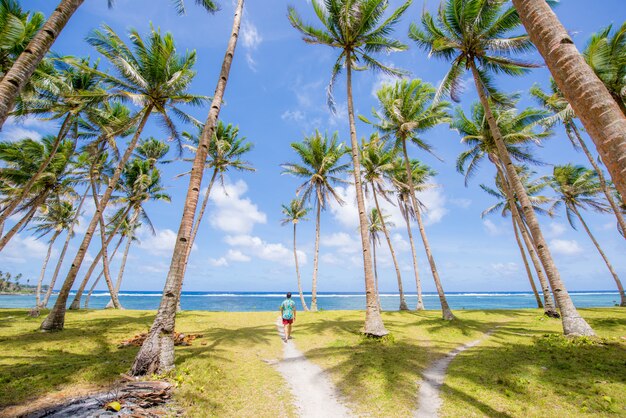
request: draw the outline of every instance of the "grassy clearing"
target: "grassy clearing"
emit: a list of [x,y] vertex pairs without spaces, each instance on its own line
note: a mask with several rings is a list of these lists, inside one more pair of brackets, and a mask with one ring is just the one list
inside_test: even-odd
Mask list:
[[[433,361],[459,345],[479,338],[488,330],[498,327],[495,333],[480,345],[462,353],[451,364],[443,390],[443,416],[626,416],[626,308],[580,310],[602,338],[599,342],[586,339],[571,341],[560,337],[560,321],[543,318],[538,310],[504,311],[457,311],[458,320],[451,322],[441,321],[439,312],[385,312],[383,318],[393,337],[374,342],[359,335],[363,319],[363,312],[339,312],[299,313],[294,335],[296,345],[310,360],[323,366],[357,415],[383,417],[409,416],[416,407],[418,387],[422,371]],[[204,334],[189,347],[177,347],[177,369],[175,377],[181,383],[175,397],[188,416],[294,416],[288,389],[278,373],[264,361],[282,358],[282,345],[275,331],[276,312],[247,313],[185,312],[178,317],[177,328],[180,332]],[[44,335],[37,331],[40,320],[27,318],[25,310],[0,310],[0,407],[28,402],[52,394],[75,394],[83,390],[105,388],[130,367],[137,348],[117,349],[117,343],[149,327],[154,313],[138,311],[93,311],[68,313],[65,332]]]

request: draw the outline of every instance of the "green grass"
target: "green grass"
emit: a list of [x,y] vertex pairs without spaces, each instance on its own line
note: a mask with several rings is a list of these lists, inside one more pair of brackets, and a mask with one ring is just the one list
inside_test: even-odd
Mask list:
[[[580,310],[600,336],[599,340],[562,338],[559,320],[543,318],[538,310],[502,311],[456,311],[458,319],[451,322],[441,321],[439,312],[385,312],[383,318],[392,335],[381,342],[365,338],[359,333],[363,323],[363,312],[339,312],[299,313],[294,329],[295,344],[308,358],[325,369],[353,410],[360,416],[408,416],[415,410],[422,371],[435,360],[461,344],[480,338],[487,330],[496,329],[493,335],[481,344],[462,353],[452,361],[444,384],[442,416],[626,416],[626,308]],[[189,416],[295,416],[291,397],[285,382],[268,362],[282,357],[282,346],[275,329],[276,312],[248,313],[184,312],[178,318],[177,331],[204,334],[189,347],[177,347],[176,380],[181,382],[174,398]],[[65,332],[44,335],[36,330],[41,320],[28,318],[25,310],[0,310],[0,407],[29,403],[43,397],[106,388],[129,368],[137,348],[117,349],[120,341],[148,328],[155,313],[138,311],[92,311],[68,313]]]

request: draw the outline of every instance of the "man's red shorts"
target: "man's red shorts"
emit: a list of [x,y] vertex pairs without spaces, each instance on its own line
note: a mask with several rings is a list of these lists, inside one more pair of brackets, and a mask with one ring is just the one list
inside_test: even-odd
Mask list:
[[287,319],[283,318],[282,321],[283,325],[291,324],[293,323],[293,319]]

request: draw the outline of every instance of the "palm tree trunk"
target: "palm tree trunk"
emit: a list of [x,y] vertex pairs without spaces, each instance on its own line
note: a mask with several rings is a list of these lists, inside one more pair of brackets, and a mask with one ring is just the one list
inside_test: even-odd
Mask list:
[[417,293],[417,302],[416,311],[425,310],[425,307],[423,301],[421,279],[420,281],[418,267],[416,251],[411,229],[409,218],[409,209],[404,201],[399,201],[399,204],[404,206],[404,210],[402,212],[403,217],[406,223],[407,231],[410,243],[415,277]]
[[59,273],[71,239],[73,234],[73,231],[77,223],[80,216],[81,210],[88,194],[89,188],[87,187],[81,199],[75,215],[71,225],[69,229],[60,255],[56,265],[55,270],[50,282],[50,286],[46,294],[44,302],[42,306],[46,307],[51,294],[52,288],[56,282]]
[[0,128],[2,127],[14,105],[17,96],[28,81],[71,17],[85,0],[61,0],[55,11],[51,14],[44,25],[32,39],[27,46],[14,63],[11,68],[4,76],[0,82]]
[[0,239],[0,252],[17,232],[18,232],[31,220],[39,206],[44,203],[47,193],[36,198],[33,202],[29,210],[26,215],[21,218],[19,222]]
[[304,311],[309,311],[303,294],[299,269],[298,257],[296,247],[296,230],[297,222],[293,222],[293,248],[295,265],[297,280],[299,294]]
[[158,312],[147,337],[134,360],[130,373],[135,376],[143,375],[170,370],[174,367],[174,343],[173,339],[177,304],[187,261],[189,242],[193,225],[209,144],[213,135],[221,107],[238,38],[243,8],[244,0],[238,0],[233,22],[233,26],[211,106],[199,143],[194,160],[190,176],[190,180],[179,230],[170,266]]
[[353,165],[353,171],[355,188],[359,218],[359,222],[364,265],[365,292],[366,294],[366,314],[364,332],[365,334],[377,337],[381,337],[388,334],[381,317],[376,294],[375,283],[372,268],[372,261],[370,253],[368,226],[368,221],[366,215],[362,184],[361,183],[361,174],[359,156],[359,151],[354,114],[354,110],[352,88],[352,60],[350,51],[346,51],[347,98],[350,130],[351,150]]
[[382,311],[380,296],[379,284],[377,267],[376,244],[376,240],[372,238],[371,243],[372,248],[373,264],[373,268],[375,281],[376,295],[378,305],[380,310]]
[[608,201],[617,220],[622,235],[626,240],[626,221],[611,192],[607,184],[603,171],[589,150],[581,136],[576,124],[572,121],[571,128],[575,135],[577,142],[587,157],[592,166],[597,173],[599,182],[607,200]]
[[399,292],[400,302],[399,310],[409,310],[405,297],[402,283],[401,274],[399,266],[386,225],[384,218],[383,213],[380,208],[374,184],[372,182],[372,192],[374,199],[375,204],[381,218],[381,223],[386,240],[389,248],[396,273],[398,285]]
[[[95,288],[102,277],[105,271],[101,270],[101,271],[92,285],[85,299],[84,308],[88,309],[90,299]],[[117,243],[111,256],[112,261],[122,243],[125,236],[121,236]],[[70,309],[80,309],[78,308],[74,308],[70,307]],[[80,297],[77,302],[80,303]],[[85,280],[83,283],[87,283]],[[83,288],[84,290],[84,285]]]
[[551,8],[545,0],[512,0],[533,43],[543,57],[556,83],[592,138],[600,155],[626,205],[626,117],[603,83],[586,63],[567,32]]
[[514,217],[511,215],[512,224],[517,244],[520,251],[529,282],[536,300],[538,308],[543,309],[543,304],[535,284],[530,267],[528,260],[526,256],[525,251],[520,238],[517,225]]
[[[129,235],[124,251],[114,291],[117,299],[119,300],[119,290],[120,290],[126,263],[129,251],[133,240],[133,236]],[[134,213],[130,222],[129,228],[131,235],[134,231],[134,229],[139,213],[138,209],[135,209],[135,213]],[[105,309],[115,308],[114,301],[112,297],[107,304]]]
[[64,326],[65,313],[67,300],[92,238],[100,219],[101,214],[107,205],[115,187],[119,180],[123,169],[128,161],[134,150],[145,125],[153,109],[151,104],[145,110],[138,127],[132,139],[115,169],[114,173],[108,184],[104,194],[100,200],[100,204],[96,207],[96,211],[88,227],[84,237],[57,298],[54,307],[41,325],[41,329],[45,331],[62,330]]
[[310,310],[314,312],[318,312],[317,301],[317,280],[318,276],[319,254],[320,229],[321,207],[321,203],[318,198],[316,209],[316,232],[315,237],[314,260],[312,282],[311,305]]
[[613,278],[619,291],[620,297],[620,307],[626,307],[626,295],[620,279],[614,269],[612,265],[609,261],[606,255],[590,230],[576,206],[571,206],[571,208],[578,218],[582,225],[585,230],[596,247],[599,253],[603,259]]
[[64,119],[58,134],[53,143],[49,154],[39,167],[37,171],[31,177],[22,189],[18,197],[12,200],[6,208],[5,207],[0,215],[0,230],[6,220],[14,211],[30,192],[37,181],[56,155],[60,144],[66,136],[69,129],[69,125],[72,119],[72,115],[68,114]]
[[41,292],[42,283],[45,276],[46,268],[50,258],[54,243],[62,231],[55,231],[50,241],[46,256],[43,263],[40,275],[37,286],[36,293],[36,301],[35,310],[39,310],[41,306],[40,302]]
[[561,279],[557,268],[553,260],[530,201],[523,186],[506,148],[501,134],[491,110],[484,88],[481,84],[478,72],[472,60],[470,65],[480,100],[485,112],[486,117],[497,148],[500,159],[505,166],[507,177],[522,207],[524,218],[527,222],[544,268],[546,272],[559,307],[561,311],[564,335],[595,335],[594,331],[578,313]]
[[405,167],[407,175],[411,201],[418,225],[420,233],[436,287],[442,308],[442,315],[444,320],[453,320],[455,318],[448,304],[439,276],[438,272],[422,220],[420,208],[415,195],[415,189],[412,176],[412,172],[408,155],[405,138],[401,138],[402,142]]
[[[102,256],[102,247],[94,259],[81,283],[69,308],[71,310],[80,310],[80,300],[87,284],[91,276],[98,265]],[[121,223],[119,223],[109,235],[107,239],[106,244],[108,246],[121,227]],[[123,215],[122,219],[126,217],[130,208],[130,206]],[[123,236],[118,243],[116,248],[118,247],[123,239]],[[110,259],[114,258],[112,255]]]

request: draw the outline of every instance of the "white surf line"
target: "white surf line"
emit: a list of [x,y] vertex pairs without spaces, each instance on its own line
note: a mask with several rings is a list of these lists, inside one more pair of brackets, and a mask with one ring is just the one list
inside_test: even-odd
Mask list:
[[477,345],[490,336],[496,330],[494,329],[488,331],[479,339],[470,342],[458,347],[434,363],[427,369],[423,372],[423,379],[420,385],[418,393],[418,408],[413,417],[426,418],[438,418],[438,411],[442,404],[442,400],[440,396],[440,389],[443,383],[447,369],[453,359],[460,353],[468,349]]
[[[338,392],[326,374],[323,369],[307,360],[305,356],[296,348],[292,340],[284,343],[284,359],[274,364],[288,384],[296,400],[296,405],[299,417],[312,418],[325,418],[330,417],[337,418],[354,416],[340,400]],[[284,340],[284,333],[282,323],[279,319],[276,324],[280,335]]]

